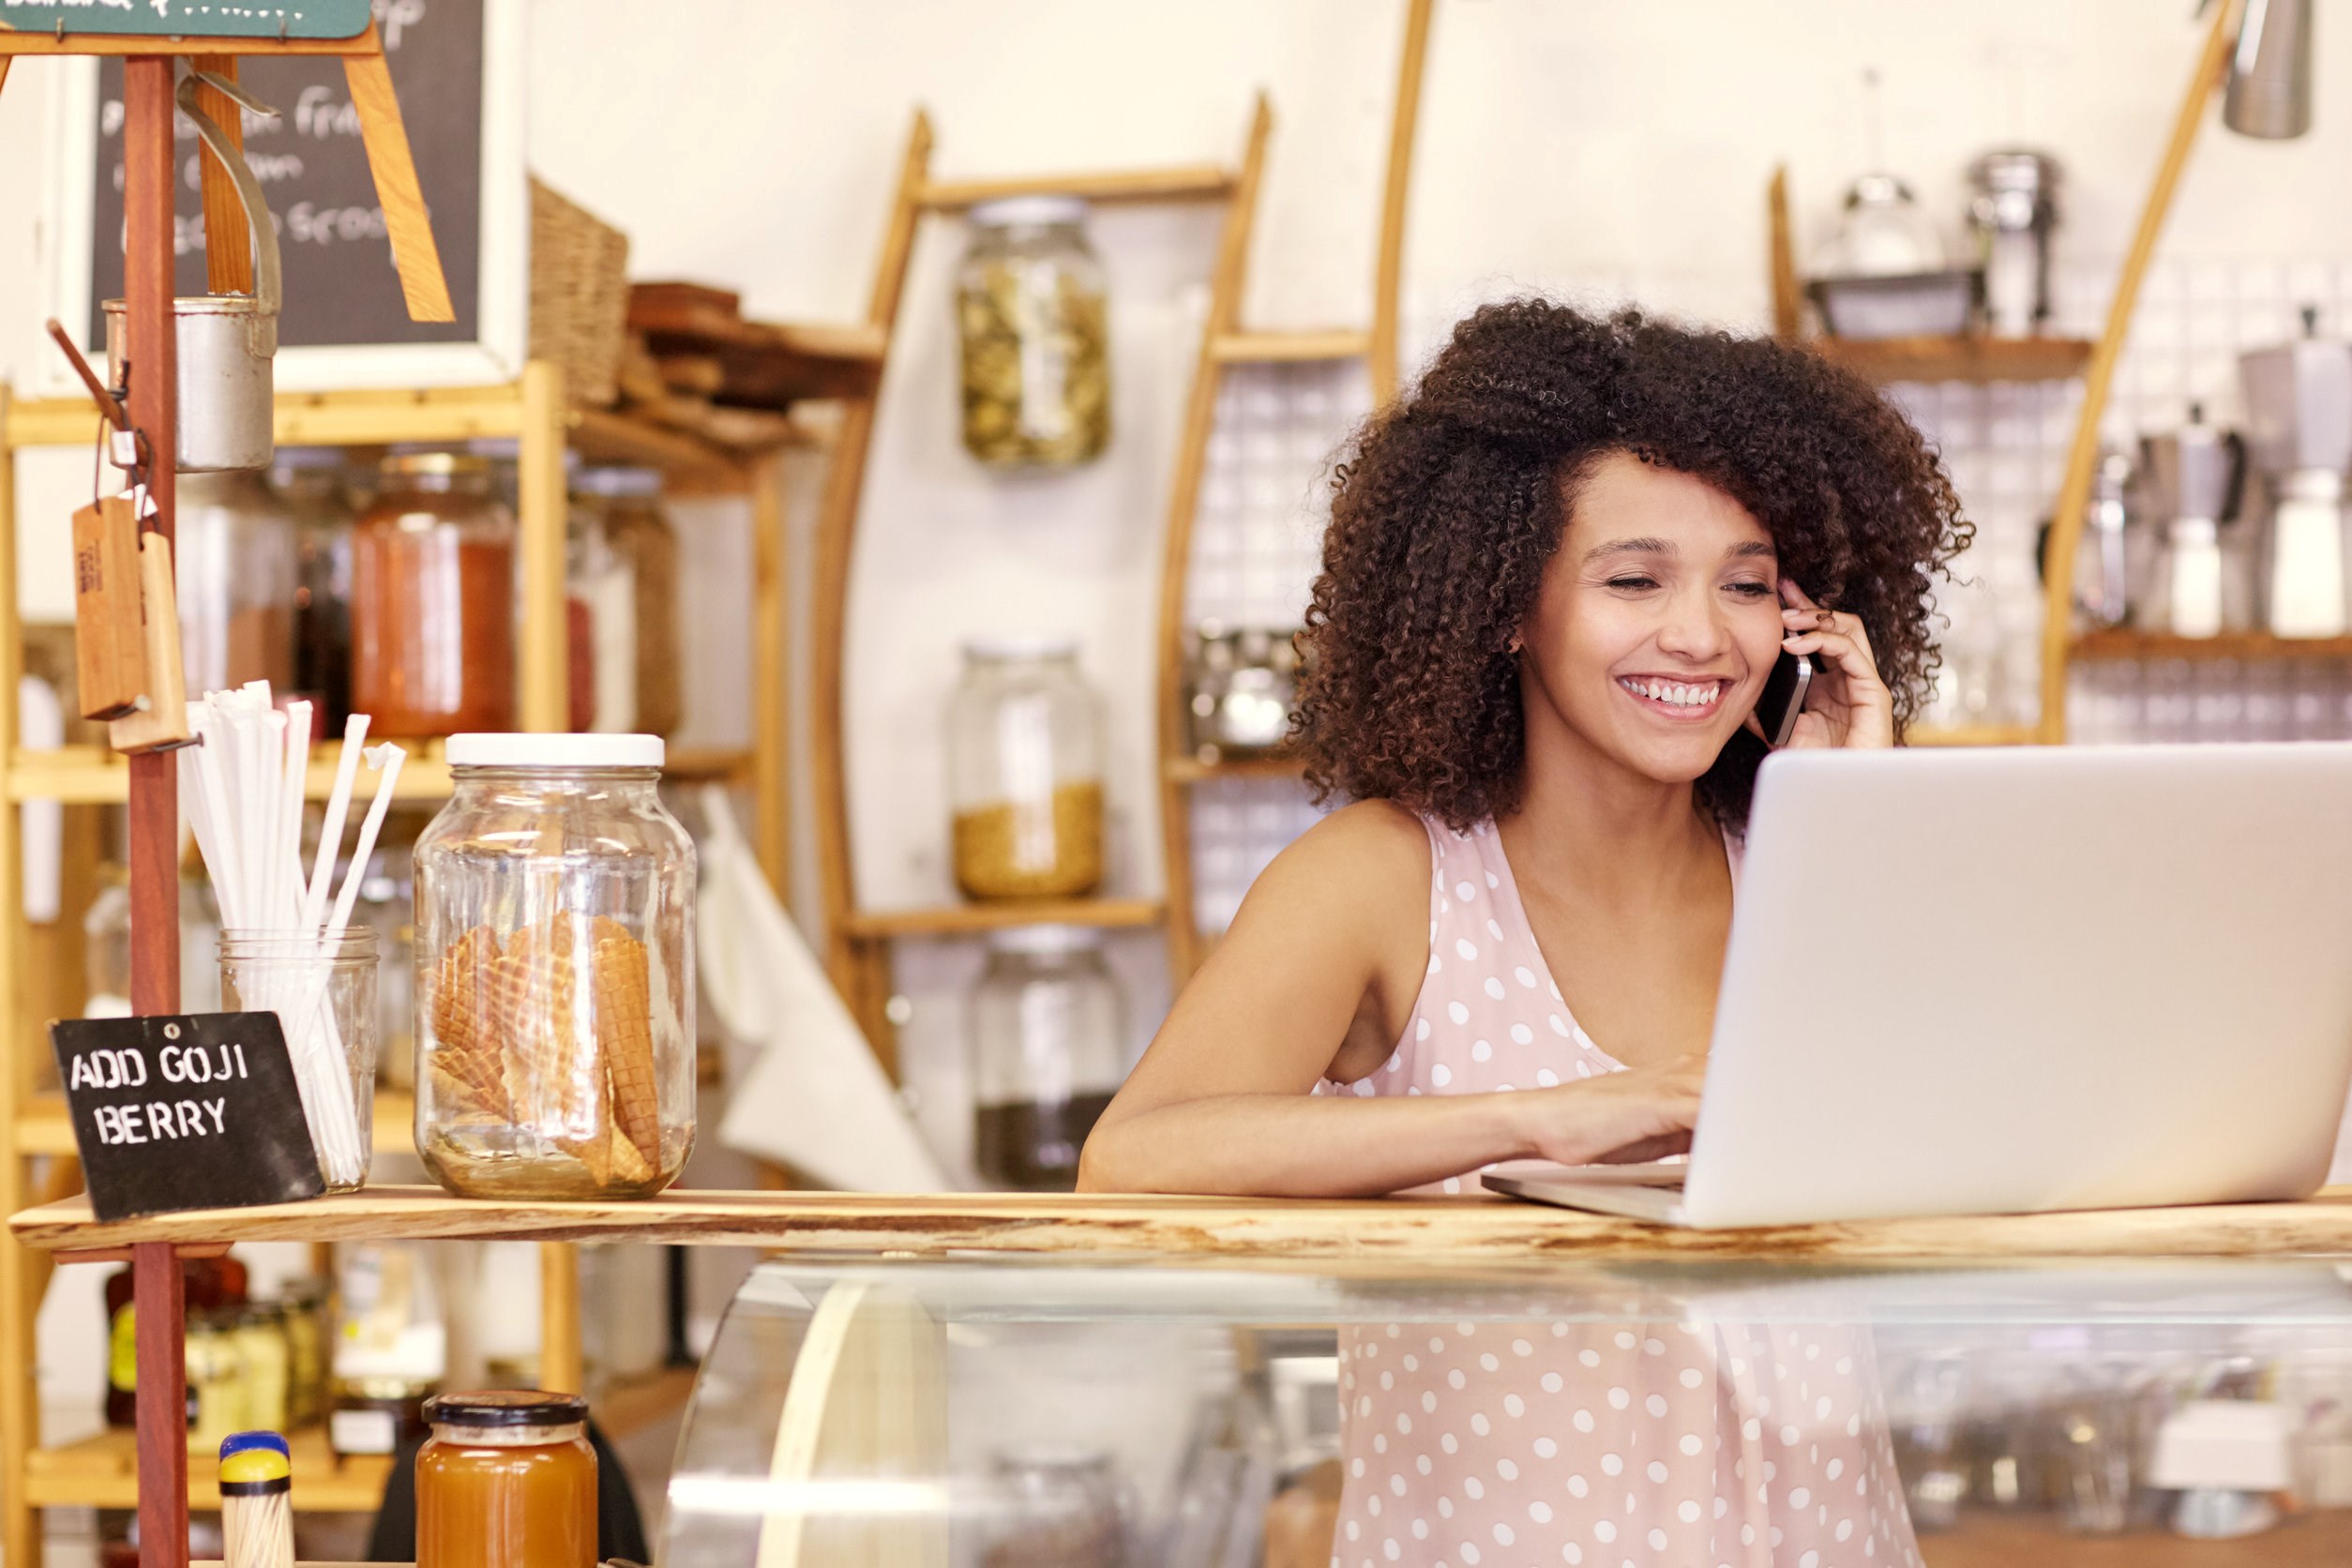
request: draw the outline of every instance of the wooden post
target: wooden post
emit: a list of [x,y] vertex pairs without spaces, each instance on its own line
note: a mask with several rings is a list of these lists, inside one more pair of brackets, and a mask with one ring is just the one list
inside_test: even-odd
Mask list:
[[1368,352],[1368,369],[1374,403],[1380,406],[1395,399],[1399,378],[1399,309],[1407,206],[1425,64],[1434,0],[1406,0],[1406,21],[1388,151],[1376,270],[1373,317]]
[[782,452],[755,460],[751,471],[755,587],[753,666],[756,848],[763,870],[779,900],[789,908],[792,802],[790,762],[790,580]]
[[451,322],[455,316],[388,68],[372,23],[366,36],[367,50],[344,56],[346,78],[411,320],[418,322]]
[[171,1243],[141,1243],[132,1248],[137,1378],[136,1391],[137,1458],[141,1568],[188,1568],[187,1418],[184,1348],[183,1267]]
[[2211,96],[2226,71],[2238,5],[2228,0],[2217,7],[2118,280],[2103,329],[2085,371],[2084,392],[2045,548],[2043,580],[2044,607],[2038,739],[2043,744],[2061,744],[2065,738],[2068,662],[2073,635],[2073,590],[2074,559],[2097,467],[2102,423],[2116,367],[2127,338],[2140,288]]
[[[0,1349],[9,1363],[0,1376],[0,1559],[10,1568],[40,1568],[39,1514],[23,1500],[26,1456],[38,1440],[35,1357],[30,1330],[38,1305],[30,1281],[31,1255],[14,1243],[0,1247],[0,1299],[18,1314],[20,1328]],[[11,391],[0,383],[0,758],[14,756],[17,726],[17,674],[21,659],[15,539],[16,469],[14,443],[5,438],[10,416]],[[13,1062],[0,1076],[0,1205],[12,1214],[23,1205],[26,1170],[17,1148],[17,1123],[23,1075]],[[15,997],[19,988],[23,932],[22,898],[0,915],[0,997]],[[19,812],[0,807],[0,890],[20,887]],[[28,1040],[16,1048],[20,1053],[38,1048]]]
[[[1166,882],[1165,940],[1171,988],[1182,988],[1203,957],[1195,914],[1187,792],[1171,769],[1185,748],[1183,686],[1186,633],[1184,609],[1192,540],[1209,445],[1213,436],[1222,367],[1214,352],[1215,340],[1237,326],[1258,200],[1273,124],[1270,103],[1262,90],[1257,98],[1239,178],[1225,214],[1211,295],[1178,448],[1164,538],[1158,612],[1157,759],[1160,820]],[[1381,364],[1376,333],[1370,366],[1376,378]]]
[[[149,525],[167,541],[173,540],[176,448],[176,349],[173,315],[173,62],[170,56],[135,56],[125,61],[126,265],[131,417],[151,459],[145,475],[156,510]],[[129,760],[128,860],[132,937],[131,1005],[137,1015],[173,1014],[179,1005],[177,761],[166,751],[135,755]]]
[[1768,189],[1768,219],[1773,333],[1780,338],[1794,342],[1801,335],[1802,293],[1796,264],[1787,185],[1787,173],[1786,164],[1776,167]]

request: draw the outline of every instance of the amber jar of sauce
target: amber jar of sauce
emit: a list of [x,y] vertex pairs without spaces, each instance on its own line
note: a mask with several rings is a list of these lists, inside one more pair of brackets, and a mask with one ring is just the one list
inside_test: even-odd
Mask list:
[[445,452],[396,453],[384,460],[378,499],[354,524],[352,542],[352,707],[371,716],[374,735],[420,738],[514,727],[516,520],[492,492],[492,471],[487,459]]
[[415,1472],[417,1568],[595,1568],[597,1546],[597,1465],[585,1431],[587,1402],[577,1396],[547,1393],[493,1391],[439,1395],[425,1403],[431,1436],[416,1455]]

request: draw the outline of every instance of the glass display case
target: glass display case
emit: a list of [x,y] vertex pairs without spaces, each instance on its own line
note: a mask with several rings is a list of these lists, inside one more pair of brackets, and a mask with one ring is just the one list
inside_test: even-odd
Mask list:
[[1387,1262],[1096,1257],[766,1261],[738,1292],[704,1364],[679,1446],[659,1556],[666,1568],[891,1563],[981,1568],[1291,1568],[1295,1565],[1706,1564],[2211,1565],[2352,1561],[2352,1270],[2323,1259],[2144,1258],[1997,1262],[1711,1259],[1696,1237],[1682,1256],[1485,1264],[1397,1252]]

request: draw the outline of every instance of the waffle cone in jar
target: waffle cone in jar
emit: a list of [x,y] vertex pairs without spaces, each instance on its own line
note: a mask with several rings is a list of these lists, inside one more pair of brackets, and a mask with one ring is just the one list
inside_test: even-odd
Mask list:
[[611,1100],[604,1066],[593,1039],[581,1037],[577,1014],[577,978],[570,916],[559,913],[544,924],[519,929],[493,968],[488,997],[490,1037],[505,1045],[509,1097],[515,1122],[563,1146],[602,1138],[611,1123]]
[[429,1004],[434,1045],[426,1067],[436,1101],[468,1120],[503,1121],[510,1114],[505,1059],[501,1036],[481,1027],[483,1000],[501,956],[499,939],[488,927],[474,927],[444,952],[436,969]]
[[652,1030],[648,947],[614,920],[599,917],[593,926],[592,996],[596,1039],[608,1073],[615,1130],[642,1158],[648,1176],[660,1160],[661,1128]]

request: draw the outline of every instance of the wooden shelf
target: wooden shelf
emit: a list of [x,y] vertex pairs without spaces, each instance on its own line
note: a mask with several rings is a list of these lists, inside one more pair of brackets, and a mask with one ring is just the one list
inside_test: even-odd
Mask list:
[[2065,1531],[2053,1516],[1965,1513],[1957,1529],[1946,1534],[1921,1534],[1918,1542],[1927,1568],[2336,1568],[2352,1560],[2352,1511],[2331,1510],[2293,1516],[2272,1530],[2234,1541],[2198,1541],[2149,1530],[2114,1536],[2093,1536]]
[[[8,772],[8,793],[12,801],[52,799],[72,804],[120,804],[128,800],[128,767],[120,754],[97,746],[69,746],[51,750],[19,751]],[[395,785],[395,799],[406,801],[445,800],[450,792],[450,774],[437,743],[426,743],[420,752],[413,748]],[[332,791],[339,745],[315,746],[306,786],[309,800],[325,800]],[[371,791],[372,776],[361,769],[354,792],[363,802]]]
[[[67,1107],[61,1093],[46,1091],[26,1096],[16,1123],[17,1153],[21,1155],[75,1154],[76,1145]],[[404,1152],[414,1147],[415,1096],[405,1092],[380,1088],[373,1100],[373,1145],[376,1151]]]
[[1302,775],[1304,764],[1298,758],[1285,755],[1225,758],[1211,761],[1191,756],[1169,757],[1164,764],[1165,776],[1173,783],[1191,784],[1223,778],[1296,778]]
[[1949,727],[1919,726],[1907,732],[1903,744],[1913,746],[1988,746],[2030,745],[2037,739],[2037,731],[2029,725],[1969,725]]
[[1153,900],[1085,898],[1022,900],[890,911],[853,912],[843,923],[846,934],[861,941],[909,937],[958,937],[1036,925],[1067,925],[1107,928],[1147,927],[1159,923],[1164,906]]
[[665,781],[679,783],[743,783],[751,780],[757,755],[749,749],[719,747],[671,747],[662,771]]
[[1976,337],[1934,337],[1882,339],[1850,339],[1826,336],[1807,340],[1807,346],[1877,382],[2026,382],[2071,379],[2082,373],[2093,346],[2088,340],[2063,339],[1995,339]]
[[1744,1261],[1794,1271],[1816,1265],[1895,1266],[1928,1261],[1998,1266],[2109,1259],[2352,1259],[2352,1187],[2334,1188],[2308,1201],[1993,1217],[1921,1218],[1709,1231],[1679,1229],[1485,1198],[1329,1201],[1121,1196],[905,1195],[675,1190],[636,1202],[534,1202],[455,1199],[430,1186],[383,1186],[296,1203],[160,1215],[99,1225],[80,1196],[13,1215],[9,1229],[24,1245],[64,1253],[102,1251],[143,1242],[330,1241],[354,1238],[512,1240],[739,1245],[839,1257],[1078,1256],[1098,1259],[1364,1265],[1422,1272],[1573,1261],[1689,1266]]
[[925,180],[914,191],[915,204],[930,211],[959,212],[980,203],[1008,198],[1041,195],[1075,197],[1094,204],[1169,203],[1190,201],[1220,201],[1233,193],[1235,174],[1220,165],[1201,164],[1123,172],[1098,172],[959,181]]
[[661,1368],[642,1376],[618,1381],[592,1396],[592,1411],[608,1437],[618,1440],[668,1419],[682,1410],[690,1399],[699,1368],[692,1365]]
[[1214,335],[1210,341],[1211,357],[1221,364],[1327,362],[1365,356],[1370,351],[1370,333],[1354,329],[1331,329],[1327,330],[1232,332]]
[[2267,633],[2233,633],[2200,639],[2120,628],[2080,635],[2073,643],[2071,656],[2076,662],[2162,659],[2267,661],[2352,658],[2352,636],[2318,639],[2284,639]]
[[[137,1506],[136,1434],[128,1429],[109,1429],[85,1440],[57,1448],[33,1450],[25,1456],[25,1501],[37,1507],[81,1506],[129,1509]],[[374,1512],[380,1505],[392,1463],[390,1456],[337,1456],[322,1429],[313,1427],[290,1433],[294,1474],[293,1496],[296,1509],[305,1512]],[[219,1502],[211,1455],[191,1451],[188,1491],[191,1508],[218,1509]]]

